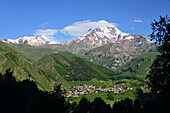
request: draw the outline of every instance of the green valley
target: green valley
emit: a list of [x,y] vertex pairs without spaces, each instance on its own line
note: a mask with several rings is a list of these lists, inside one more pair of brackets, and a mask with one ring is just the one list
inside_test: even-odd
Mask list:
[[[3,73],[8,69],[12,71],[14,76],[20,81],[28,79],[27,75],[30,73],[32,75],[31,80],[35,81],[38,85],[41,90],[52,91],[55,85],[62,84],[62,88],[66,90],[68,95],[71,90],[72,92],[71,96],[66,95],[66,98],[73,102],[79,102],[83,96],[92,101],[97,97],[103,97],[104,101],[112,105],[114,102],[119,101],[127,97],[135,100],[137,93],[137,89],[140,88],[145,92],[149,91],[145,85],[145,80],[146,73],[149,69],[149,67],[152,63],[158,53],[156,52],[149,52],[145,54],[139,55],[135,55],[128,52],[118,44],[111,43],[92,49],[89,51],[81,51],[75,54],[70,53],[66,51],[57,51],[60,49],[52,48],[51,46],[43,47],[44,46],[37,47],[28,45],[20,44],[7,44],[0,41],[1,45],[0,48],[1,52],[0,59],[0,72]],[[74,94],[74,87],[83,87],[85,86],[89,86],[93,85],[95,88],[112,89],[112,91],[93,91],[95,92],[85,94],[85,90],[81,92],[83,94]],[[119,93],[114,93],[113,88],[115,87],[119,88]]]

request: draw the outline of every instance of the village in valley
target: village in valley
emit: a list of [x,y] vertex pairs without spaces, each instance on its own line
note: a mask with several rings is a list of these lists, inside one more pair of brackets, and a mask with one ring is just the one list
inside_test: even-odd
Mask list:
[[126,89],[122,88],[124,87],[114,85],[114,88],[106,88],[96,87],[93,85],[86,85],[82,86],[75,86],[70,89],[71,90],[66,93],[65,94],[66,97],[79,97],[79,95],[86,95],[92,93],[106,92],[110,92],[120,94],[128,90],[133,90],[133,88],[129,88],[129,87]]

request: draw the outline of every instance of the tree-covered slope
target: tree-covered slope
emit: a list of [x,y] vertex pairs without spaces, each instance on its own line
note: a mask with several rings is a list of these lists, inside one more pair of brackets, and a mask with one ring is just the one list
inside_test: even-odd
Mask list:
[[52,90],[53,88],[53,86],[57,81],[52,75],[48,74],[41,70],[36,67],[32,66],[30,63],[23,59],[24,58],[19,55],[21,54],[15,51],[10,51],[12,52],[3,53],[5,54],[0,55],[0,71],[1,73],[5,73],[5,71],[9,69],[13,72],[13,77],[14,75],[17,79],[17,80],[21,81],[27,79],[28,79],[28,74],[29,74],[33,75],[31,76],[31,80],[37,81],[36,82],[39,86],[41,89],[46,90]]
[[94,78],[101,80],[107,80],[113,76],[114,74],[114,72],[110,70],[103,67],[104,66],[97,65],[86,60],[75,56],[75,55],[72,54],[67,52],[60,52],[56,53],[52,53],[54,54],[44,56],[44,57],[34,64],[34,65],[48,73],[56,76],[59,80],[62,78],[69,81],[74,80],[78,80],[82,81],[86,80],[90,80]]

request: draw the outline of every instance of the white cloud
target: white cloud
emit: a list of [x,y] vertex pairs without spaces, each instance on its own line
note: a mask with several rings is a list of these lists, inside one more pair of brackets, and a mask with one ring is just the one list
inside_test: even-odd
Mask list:
[[135,19],[134,22],[137,22],[140,23],[144,21],[140,20]]
[[[92,22],[91,20],[87,20],[85,21],[81,21],[75,22],[71,25],[64,28],[60,30],[58,29],[40,29],[33,31],[36,32],[32,35],[41,35],[45,36],[49,39],[54,42],[54,41],[61,42],[65,42],[70,41],[74,39],[79,37],[84,34],[90,29],[93,29],[98,27],[102,27],[110,25],[111,26],[115,26],[118,24],[112,23],[108,23],[107,21],[103,20],[98,21],[94,22],[94,21]],[[41,27],[46,27],[44,26],[48,24],[49,23],[43,23]]]
[[56,29],[48,29],[44,30],[42,29],[38,29],[37,31],[36,29],[34,35],[41,35],[45,36],[51,40],[53,40],[54,37],[52,36],[58,32],[58,30]]
[[86,33],[89,29],[93,29],[98,27],[102,27],[110,25],[112,25],[116,26],[116,24],[114,23],[108,23],[107,21],[103,20],[95,22],[90,21],[92,20],[87,20],[85,21],[81,21],[73,23],[73,25],[68,26],[61,30],[60,31],[61,33],[72,36],[73,37],[78,37]]

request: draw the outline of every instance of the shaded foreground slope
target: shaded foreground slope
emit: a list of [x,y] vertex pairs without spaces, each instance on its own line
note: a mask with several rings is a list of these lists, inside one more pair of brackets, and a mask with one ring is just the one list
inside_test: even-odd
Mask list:
[[27,79],[28,74],[31,74],[32,76],[32,80],[36,81],[36,82],[41,89],[45,90],[49,90],[53,89],[53,86],[57,81],[52,75],[48,74],[41,70],[36,67],[32,66],[30,63],[23,59],[20,55],[20,53],[13,51],[11,52],[10,52],[0,55],[0,71],[1,73],[5,73],[6,70],[9,69],[14,72],[13,73],[13,74],[16,78],[16,79],[21,81]]
[[[12,72],[7,71],[4,75],[0,74],[0,92],[1,90],[0,97],[0,112],[3,113],[26,113],[28,109],[28,85],[29,81],[27,80],[17,82],[13,76],[12,77]],[[54,92],[45,92],[39,89],[36,84],[35,82],[31,81],[30,84],[30,105],[29,109],[30,113],[55,113],[53,112],[60,113],[67,113],[68,111],[67,105],[65,100],[63,96],[62,97],[62,92],[59,85],[56,87]]]

